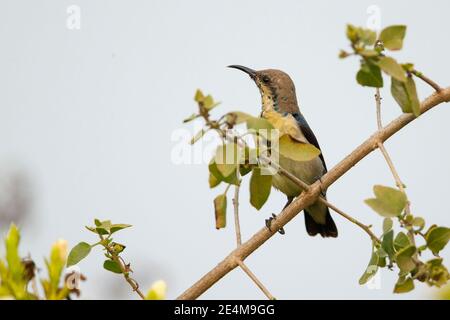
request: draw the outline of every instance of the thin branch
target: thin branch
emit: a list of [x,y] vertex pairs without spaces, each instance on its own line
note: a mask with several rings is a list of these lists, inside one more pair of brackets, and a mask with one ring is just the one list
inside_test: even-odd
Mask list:
[[[379,149],[383,155],[388,166],[393,176],[397,186],[401,192],[405,195],[406,199],[405,212],[407,215],[411,214],[410,202],[406,193],[405,186],[400,177],[387,150],[382,142],[378,140],[377,144]],[[381,97],[379,88],[376,88],[376,92],[375,96],[377,113],[377,118],[378,130],[382,130],[383,128],[381,117]],[[415,238],[413,230],[408,230],[408,236],[412,244],[415,245]],[[441,92],[438,89],[437,92]]]
[[431,79],[426,76],[420,72],[416,70],[412,70],[411,73],[422,80],[429,85],[435,90],[439,93],[442,89],[438,84]]
[[236,239],[237,247],[239,247],[242,243],[242,242],[239,217],[239,194],[240,186],[239,173],[239,169],[237,169],[237,175],[239,182],[235,187],[235,191],[233,200],[234,212],[235,231],[236,235]]
[[[237,247],[238,248],[242,245],[239,215],[239,199],[240,181],[241,183],[239,168],[237,168],[237,178],[239,182],[235,187],[235,191],[233,201],[234,210],[235,228]],[[275,299],[267,289],[262,283],[240,259],[237,262],[241,268],[255,283],[267,297],[271,300]]]
[[381,241],[371,230],[371,225],[366,225],[357,220],[351,216],[347,214],[323,198],[322,197],[318,199],[331,209],[346,219],[355,224],[364,230],[370,237],[374,242],[381,243]]
[[[394,165],[392,160],[389,155],[389,154],[381,141],[377,141],[377,145],[384,157],[396,182],[397,187],[399,188],[401,192],[405,193],[404,183],[402,182],[400,177]],[[376,99],[377,120],[378,130],[382,130],[383,128],[381,116],[381,97],[379,88],[376,88],[375,101]]]
[[238,259],[237,263],[240,267],[253,281],[261,290],[267,297],[267,298],[271,300],[275,300],[275,298],[268,290],[258,279],[244,263],[243,261],[239,260]]
[[[407,199],[405,209],[406,214],[410,214],[410,202],[408,198],[406,193],[405,186],[400,177],[387,150],[382,142],[378,140],[377,144],[379,149],[383,155],[385,160],[388,165],[393,176],[397,186],[401,192],[405,195]],[[378,130],[384,129],[383,128],[381,117],[381,97],[379,88],[377,88],[375,96],[377,113],[377,118]]]
[[375,98],[376,104],[377,125],[378,130],[381,130],[383,127],[382,123],[381,108],[381,97],[379,88],[376,88]]
[[[238,266],[237,261],[242,261],[256,250],[275,234],[280,228],[284,226],[290,221],[302,210],[315,202],[320,195],[322,189],[326,189],[334,183],[360,161],[377,148],[377,142],[380,141],[384,142],[401,129],[417,118],[411,114],[403,114],[394,120],[387,126],[375,133],[355,149],[318,181],[313,184],[286,208],[283,211],[272,223],[273,227],[271,231],[264,227],[257,232],[248,240],[239,247],[232,251],[227,257],[178,297],[178,299],[196,299],[228,273]],[[434,107],[444,102],[450,102],[450,87],[434,93],[421,103],[421,114],[425,113]]]
[[115,254],[116,255],[112,255],[110,250],[107,251],[111,254],[112,258],[119,266],[125,279],[136,293],[144,300],[145,300],[145,298],[144,294],[140,291],[139,286],[139,284],[134,279],[129,276],[129,273],[132,272],[128,265],[124,263],[124,262],[120,257]]
[[129,264],[126,264],[122,258],[112,249],[111,249],[109,245],[104,243],[104,239],[102,235],[98,234],[101,239],[101,243],[102,245],[107,251],[111,257],[111,258],[119,267],[125,279],[134,291],[144,300],[145,300],[145,295],[141,292],[139,288],[139,284],[132,278],[129,275],[132,271],[129,266]]

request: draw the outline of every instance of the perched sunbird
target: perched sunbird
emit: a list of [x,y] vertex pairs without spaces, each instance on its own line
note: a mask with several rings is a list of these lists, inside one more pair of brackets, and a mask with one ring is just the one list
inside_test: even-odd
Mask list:
[[[295,140],[313,145],[320,150],[318,141],[301,112],[298,105],[294,83],[290,77],[283,71],[272,69],[258,71],[239,65],[231,65],[228,67],[237,69],[247,73],[256,84],[259,89],[262,100],[262,111],[261,116],[269,121],[276,129],[280,130],[280,135],[284,134],[288,134]],[[338,233],[336,226],[330,214],[327,206],[320,202],[317,202],[312,205],[304,209],[305,223],[307,232],[311,237],[319,234],[323,237],[337,237]],[[297,161],[284,157],[280,154],[279,163],[280,166],[308,184],[312,184],[323,176],[328,171],[322,152],[320,156],[310,161]],[[286,207],[302,192],[301,188],[287,177],[278,173],[273,176],[272,183],[274,187],[284,193],[288,199]],[[323,191],[323,196],[326,196],[325,191]]]

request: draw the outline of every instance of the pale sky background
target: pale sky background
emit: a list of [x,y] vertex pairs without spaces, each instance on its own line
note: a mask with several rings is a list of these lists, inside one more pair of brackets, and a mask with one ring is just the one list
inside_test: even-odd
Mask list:
[[[338,60],[338,49],[348,48],[345,32],[345,24],[365,25],[368,18],[367,9],[372,4],[380,7],[382,25],[405,24],[409,26],[403,52],[394,54],[401,61],[415,63],[418,68],[444,86],[450,85],[448,32],[450,28],[450,1],[220,1],[2,0],[0,6],[0,174],[6,177],[14,172],[25,174],[31,186],[32,203],[27,218],[18,223],[23,229],[22,254],[30,253],[41,267],[52,243],[59,238],[68,239],[70,247],[81,241],[96,242],[95,236],[84,229],[96,217],[135,225],[132,229],[121,232],[116,240],[127,245],[124,257],[132,263],[136,278],[145,290],[154,280],[165,279],[168,285],[168,299],[176,297],[224,258],[235,245],[231,211],[227,230],[215,230],[212,200],[222,189],[209,190],[207,164],[175,165],[170,152],[179,141],[172,141],[172,134],[183,128],[193,132],[194,125],[182,125],[182,120],[196,110],[192,98],[196,89],[201,88],[223,102],[215,115],[237,109],[257,115],[259,111],[259,93],[249,78],[235,70],[224,68],[230,64],[242,64],[256,69],[277,68],[288,72],[295,82],[302,111],[319,139],[328,167],[332,167],[377,129],[372,89],[359,87],[354,80],[358,65],[357,59]],[[411,294],[392,295],[397,272],[381,271],[379,290],[371,290],[357,283],[370,257],[370,240],[361,230],[334,214],[339,231],[337,240],[307,237],[301,214],[287,226],[285,236],[275,236],[247,260],[247,264],[278,299],[352,298],[361,299],[430,298],[434,292],[422,284]],[[447,205],[450,155],[448,147],[450,108],[443,104],[403,130],[386,144],[406,186],[414,213],[425,217],[428,222],[450,226],[450,217]],[[373,184],[394,185],[393,179],[379,153],[375,151],[329,189],[328,199],[350,214],[379,230],[382,220],[362,202],[371,195]],[[83,298],[136,298],[121,278],[102,269],[102,252],[95,250],[79,266],[88,279],[82,286]],[[201,297],[213,299],[264,299],[263,295],[240,270],[235,270]],[[242,189],[241,222],[244,240],[261,228],[269,215],[280,210],[285,200],[282,194],[274,191],[266,205],[259,213],[248,205],[248,180]],[[81,30],[70,30],[66,27],[67,7],[76,4],[81,8]],[[386,122],[400,114],[400,109],[390,97],[388,89],[383,89],[383,115]],[[431,89],[419,83],[418,89],[421,99],[431,93]],[[450,260],[448,248],[443,255]]]

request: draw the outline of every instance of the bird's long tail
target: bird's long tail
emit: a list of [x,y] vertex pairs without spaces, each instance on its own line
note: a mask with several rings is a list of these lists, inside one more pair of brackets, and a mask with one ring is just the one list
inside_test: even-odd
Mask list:
[[323,237],[330,237],[337,238],[338,234],[337,228],[330,214],[328,206],[326,208],[326,215],[325,224],[320,224],[315,221],[312,216],[307,209],[304,210],[305,222],[307,232],[310,236],[314,236],[319,234]]

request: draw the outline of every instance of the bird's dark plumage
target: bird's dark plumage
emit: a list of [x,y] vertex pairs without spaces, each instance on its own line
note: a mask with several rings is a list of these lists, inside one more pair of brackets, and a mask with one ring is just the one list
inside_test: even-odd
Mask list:
[[320,224],[314,221],[311,214],[305,208],[304,212],[305,220],[305,224],[307,232],[310,236],[314,236],[319,234],[323,237],[337,237],[338,233],[337,228],[330,214],[328,207],[327,206],[326,220],[326,224]]
[[[326,217],[326,221],[325,225],[316,223],[307,209],[304,210],[305,216],[305,223],[306,229],[309,235],[312,236],[319,234],[323,237],[337,237],[338,233],[337,228],[330,214],[328,206],[327,208]],[[321,150],[320,146],[317,139],[312,131],[303,115],[300,113],[292,113],[293,117],[296,119],[298,124],[306,139],[313,145],[320,150]],[[320,157],[324,167],[324,175],[327,171],[327,168],[323,154],[321,152]]]
[[[292,116],[296,119],[299,126],[306,139],[307,139],[310,144],[314,145],[317,149],[321,150],[320,146],[317,139],[312,131],[303,115],[300,113],[293,113]],[[328,172],[327,171],[327,168],[323,154],[321,153],[319,156],[322,161],[323,164],[325,169],[324,173]]]

